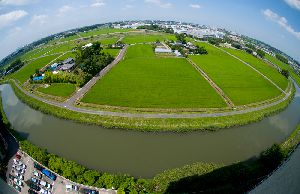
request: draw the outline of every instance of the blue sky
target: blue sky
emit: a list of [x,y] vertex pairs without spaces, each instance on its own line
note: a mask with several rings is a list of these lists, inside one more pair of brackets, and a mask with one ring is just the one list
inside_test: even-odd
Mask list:
[[100,23],[124,20],[141,19],[153,19],[182,21],[208,25],[216,27],[221,27],[238,32],[263,41],[285,52],[299,61],[300,61],[300,0],[191,0],[0,0],[0,58],[4,57],[19,47],[38,39],[51,34],[77,27]]

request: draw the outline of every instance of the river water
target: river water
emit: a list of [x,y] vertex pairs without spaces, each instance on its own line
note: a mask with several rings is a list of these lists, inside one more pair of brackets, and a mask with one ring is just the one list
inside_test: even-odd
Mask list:
[[266,118],[259,122],[239,127],[234,127],[216,132],[165,133],[152,133],[112,129],[107,129],[97,126],[77,123],[69,120],[60,119],[53,116],[44,114],[29,107],[18,99],[9,85],[1,85],[4,110],[9,120],[15,129],[24,137],[33,143],[48,150],[48,151],[93,169],[115,173],[127,173],[136,177],[150,178],[164,170],[182,166],[196,162],[211,162],[227,164],[248,159],[256,156],[262,151],[269,147],[273,144],[282,142],[296,127],[300,122],[300,89],[296,86],[296,96],[287,109],[274,116]]

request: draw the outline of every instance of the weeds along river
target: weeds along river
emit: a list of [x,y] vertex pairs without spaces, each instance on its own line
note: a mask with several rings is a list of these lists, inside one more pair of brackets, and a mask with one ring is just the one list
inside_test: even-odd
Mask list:
[[93,169],[115,173],[127,173],[137,177],[150,178],[164,170],[173,168],[197,162],[210,162],[227,164],[248,159],[256,156],[262,151],[269,147],[274,143],[282,142],[287,138],[300,122],[300,90],[296,85],[296,93],[295,97],[288,108],[276,115],[266,118],[259,122],[239,127],[235,127],[214,132],[167,133],[157,133],[130,131],[114,129],[107,129],[97,126],[77,123],[69,120],[60,119],[50,115],[44,114],[31,108],[19,100],[15,95],[10,85],[1,85],[0,89],[2,93],[4,111],[13,127],[24,137],[34,144],[46,149],[50,152]]

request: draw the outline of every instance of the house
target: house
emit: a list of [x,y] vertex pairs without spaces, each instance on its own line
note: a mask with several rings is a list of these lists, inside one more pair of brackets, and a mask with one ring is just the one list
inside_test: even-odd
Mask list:
[[92,46],[94,44],[91,43],[89,43],[87,44],[81,47],[84,49]]
[[65,63],[67,64],[63,64],[60,68],[60,70],[65,71],[69,71],[69,72],[73,70],[75,67],[75,63]]
[[75,63],[75,60],[72,58],[71,57],[67,58],[67,59],[63,61],[63,64],[70,64]]
[[155,53],[172,53],[172,50],[170,49],[165,48],[161,48],[157,47],[159,48],[155,48]]

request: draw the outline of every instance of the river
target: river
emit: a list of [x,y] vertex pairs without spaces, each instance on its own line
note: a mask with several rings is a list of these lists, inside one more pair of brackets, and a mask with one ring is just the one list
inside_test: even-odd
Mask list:
[[238,161],[242,161],[256,156],[261,152],[275,143],[279,143],[285,140],[300,122],[300,90],[296,85],[296,93],[295,97],[288,108],[276,115],[266,118],[261,121],[240,127],[234,127],[214,132],[167,133],[140,132],[127,130],[111,129],[107,129],[97,126],[78,123],[73,121],[60,119],[53,116],[42,113],[31,108],[19,100],[14,93],[10,85],[1,85],[0,89],[2,93],[4,111],[13,127],[23,136],[34,144],[47,149],[51,153],[53,153],[93,169],[115,173],[127,173],[136,177],[150,178],[164,170],[173,168],[197,162],[210,162],[228,164]]

